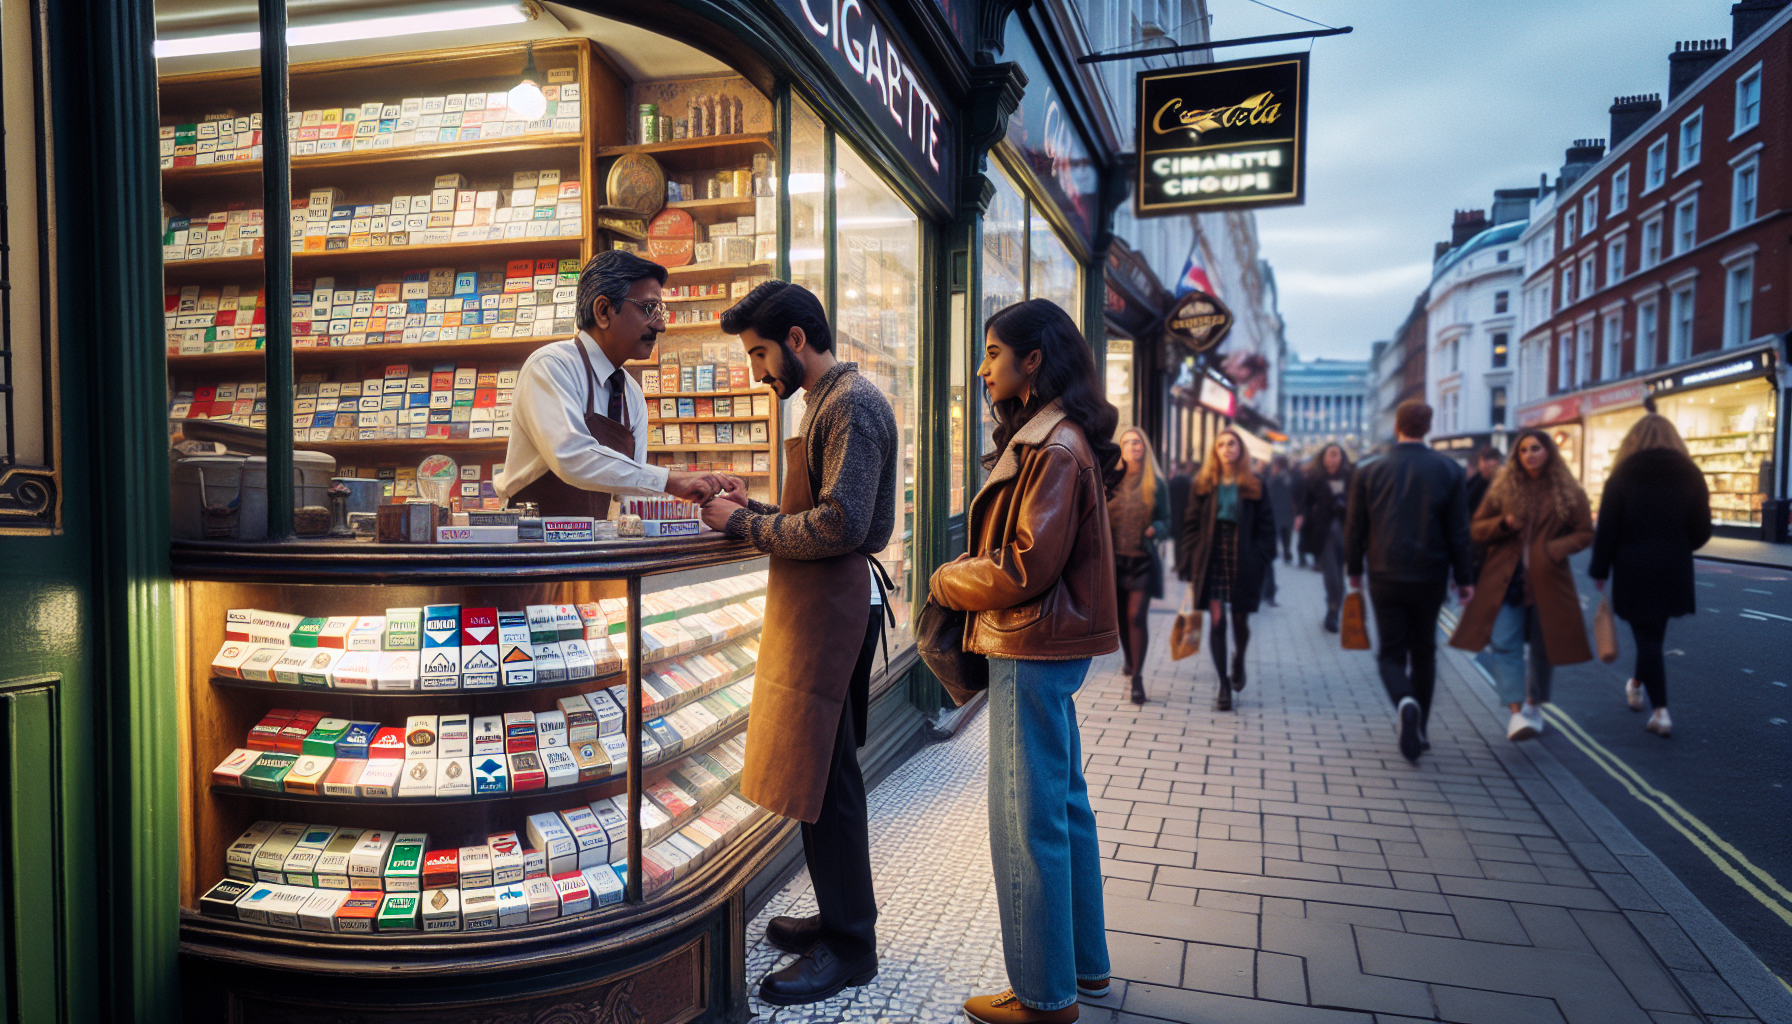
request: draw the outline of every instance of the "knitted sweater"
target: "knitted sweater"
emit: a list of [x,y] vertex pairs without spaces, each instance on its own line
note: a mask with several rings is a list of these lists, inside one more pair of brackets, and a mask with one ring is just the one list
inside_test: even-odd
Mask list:
[[897,468],[900,438],[891,406],[876,386],[857,372],[856,363],[842,361],[826,372],[810,390],[801,430],[817,507],[805,512],[784,514],[776,506],[754,501],[730,515],[726,531],[730,537],[745,538],[761,551],[787,559],[816,560],[853,552],[874,556],[886,547],[895,528]]

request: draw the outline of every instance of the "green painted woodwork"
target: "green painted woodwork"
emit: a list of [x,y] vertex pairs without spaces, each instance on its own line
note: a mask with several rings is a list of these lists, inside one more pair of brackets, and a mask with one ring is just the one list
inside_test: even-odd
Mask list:
[[0,763],[7,797],[6,818],[0,830],[7,873],[0,881],[0,945],[5,951],[5,971],[0,973],[0,1005],[6,1006],[10,1021],[67,1021],[65,966],[57,952],[63,948],[66,880],[60,856],[63,795],[59,787],[60,744],[56,676],[42,676],[0,686],[0,733],[6,740]]

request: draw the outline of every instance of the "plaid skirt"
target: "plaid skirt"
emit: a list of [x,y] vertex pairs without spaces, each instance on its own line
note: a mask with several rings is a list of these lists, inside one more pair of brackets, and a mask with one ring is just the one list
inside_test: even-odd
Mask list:
[[1205,578],[1199,603],[1204,606],[1213,601],[1230,601],[1237,577],[1237,524],[1229,521],[1216,521],[1214,535],[1208,559]]

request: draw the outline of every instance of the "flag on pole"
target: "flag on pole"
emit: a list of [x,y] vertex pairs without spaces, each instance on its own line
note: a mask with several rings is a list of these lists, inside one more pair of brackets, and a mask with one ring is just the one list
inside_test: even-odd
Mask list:
[[1175,297],[1180,297],[1194,291],[1200,291],[1210,295],[1217,295],[1206,271],[1200,256],[1199,240],[1197,239],[1191,249],[1183,270],[1174,288]]

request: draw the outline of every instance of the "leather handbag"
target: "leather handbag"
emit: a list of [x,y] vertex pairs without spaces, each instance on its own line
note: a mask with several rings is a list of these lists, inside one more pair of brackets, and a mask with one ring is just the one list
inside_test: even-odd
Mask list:
[[962,706],[978,692],[988,690],[989,666],[985,655],[964,651],[964,639],[969,620],[968,612],[948,609],[938,604],[930,595],[919,616],[915,628],[918,654],[940,681],[956,704]]
[[1370,650],[1371,646],[1366,623],[1366,614],[1363,596],[1360,590],[1347,593],[1342,604],[1340,623],[1340,635],[1343,650]]
[[1598,659],[1602,662],[1608,664],[1616,661],[1619,653],[1615,620],[1609,601],[1602,598],[1597,607],[1594,618],[1593,629]]
[[1194,607],[1194,589],[1192,584],[1185,588],[1184,600],[1173,625],[1170,637],[1170,649],[1172,660],[1179,661],[1199,652],[1202,628],[1200,614]]

